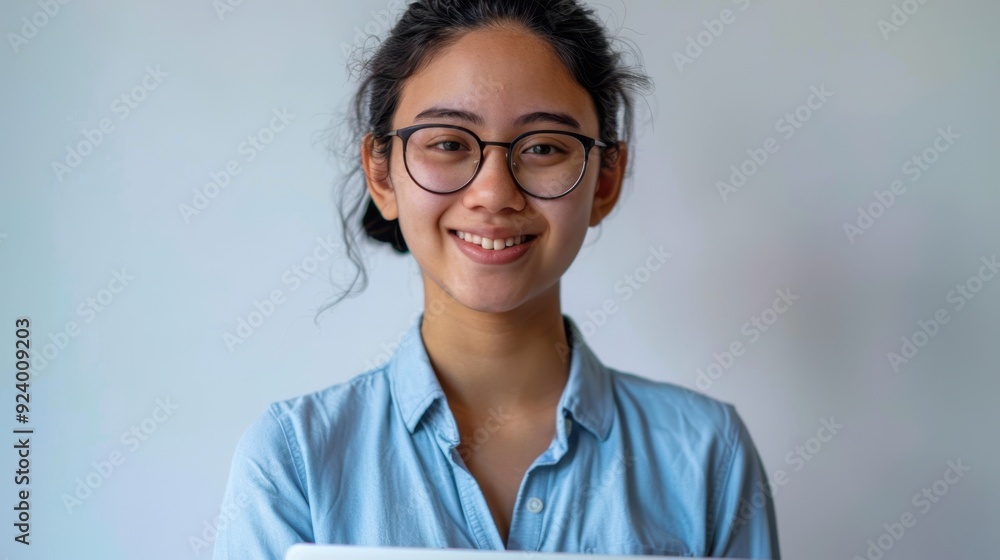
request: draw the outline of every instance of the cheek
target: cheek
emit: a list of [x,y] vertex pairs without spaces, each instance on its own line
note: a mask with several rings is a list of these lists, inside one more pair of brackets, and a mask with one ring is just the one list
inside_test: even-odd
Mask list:
[[549,243],[546,243],[547,263],[564,273],[576,258],[585,239],[588,227],[588,213],[585,208],[581,208],[580,201],[558,200],[567,204],[558,205],[545,213],[549,226]]
[[562,233],[561,245],[564,249],[571,263],[576,258],[583,244],[587,234],[588,228],[588,222],[585,216],[575,214],[572,218],[572,224],[567,226]]
[[439,243],[444,233],[440,228],[440,219],[446,208],[448,197],[438,195],[424,191],[409,181],[398,181],[394,178],[400,227],[408,246],[417,252],[423,247],[433,243]]
[[567,239],[583,239],[586,235],[589,224],[593,194],[591,189],[586,188],[583,185],[563,200],[564,204],[559,205],[553,209],[551,223],[560,224],[561,236]]

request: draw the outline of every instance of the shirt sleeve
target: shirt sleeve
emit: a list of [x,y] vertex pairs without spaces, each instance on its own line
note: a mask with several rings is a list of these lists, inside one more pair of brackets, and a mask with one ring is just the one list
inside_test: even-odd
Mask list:
[[289,547],[296,543],[312,541],[313,535],[309,504],[301,471],[297,463],[302,460],[293,434],[287,434],[280,423],[277,411],[273,406],[246,430],[236,447],[227,486],[225,491],[213,556],[214,560],[281,560]]
[[729,460],[723,460],[720,478],[721,486],[716,489],[715,526],[710,547],[712,556],[727,557],[780,559],[776,520],[771,491],[763,464],[742,419],[731,405],[726,405],[729,414],[729,454],[720,454]]

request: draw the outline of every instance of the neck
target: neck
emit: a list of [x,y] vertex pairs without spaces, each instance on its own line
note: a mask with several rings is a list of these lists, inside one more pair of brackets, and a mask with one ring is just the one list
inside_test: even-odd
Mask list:
[[567,343],[559,302],[559,283],[546,293],[514,310],[496,313],[471,310],[449,297],[429,294],[425,288],[425,301],[442,302],[432,309],[425,309],[421,333],[429,358],[451,408],[457,416],[481,416],[490,408],[502,407],[507,411],[523,413],[545,413],[557,405],[568,378],[569,364],[566,353]]

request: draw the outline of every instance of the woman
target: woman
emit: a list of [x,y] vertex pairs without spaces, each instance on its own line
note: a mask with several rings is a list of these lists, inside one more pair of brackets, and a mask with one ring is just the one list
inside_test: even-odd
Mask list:
[[[649,79],[625,67],[593,13],[573,0],[422,0],[412,4],[367,65],[355,105],[365,183],[365,233],[415,257],[423,277],[426,310],[387,364],[322,391],[273,405],[242,437],[235,454],[225,501],[244,504],[217,537],[215,558],[279,558],[295,542],[663,555],[779,557],[774,513],[762,463],[734,407],[689,391],[607,368],[589,350],[572,320],[560,313],[560,278],[576,257],[589,227],[597,226],[616,205],[625,175],[632,119],[630,93]],[[361,204],[345,214],[350,226]]]

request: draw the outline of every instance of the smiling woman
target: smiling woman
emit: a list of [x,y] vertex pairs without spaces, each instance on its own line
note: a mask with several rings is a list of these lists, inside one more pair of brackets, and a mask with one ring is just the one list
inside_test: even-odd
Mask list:
[[[276,558],[297,542],[603,553],[778,558],[778,544],[772,503],[761,461],[734,407],[679,387],[615,370],[602,364],[585,343],[574,321],[561,313],[560,280],[579,252],[588,228],[599,225],[617,204],[626,172],[632,125],[631,96],[650,82],[640,71],[628,68],[593,12],[574,0],[422,0],[413,3],[364,67],[353,122],[361,155],[339,194],[347,242],[361,233],[414,256],[422,275],[426,313],[405,337],[389,363],[321,391],[274,405],[244,434],[234,456],[226,501],[249,495],[252,505],[219,532],[215,558]],[[352,244],[349,255],[360,266],[358,248]],[[364,269],[355,281],[364,287]]]

